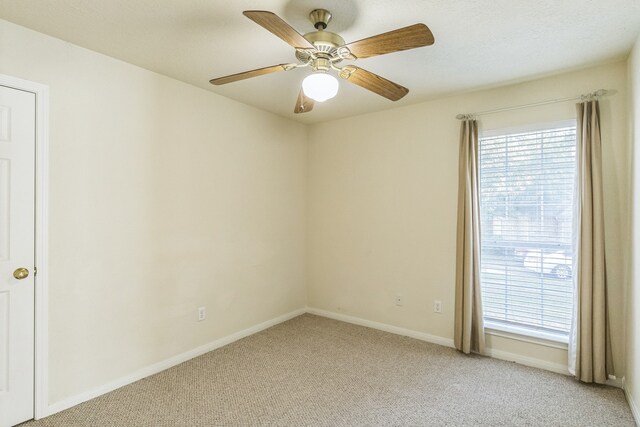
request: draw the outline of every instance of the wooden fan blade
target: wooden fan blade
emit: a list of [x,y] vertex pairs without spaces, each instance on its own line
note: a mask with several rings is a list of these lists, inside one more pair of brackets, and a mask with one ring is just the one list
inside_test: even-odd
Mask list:
[[408,89],[371,72],[358,67],[349,65],[343,68],[339,74],[343,79],[369,90],[375,93],[393,101],[397,101],[406,95],[409,91]]
[[420,23],[364,39],[344,45],[356,58],[365,58],[431,45],[434,43],[434,36],[426,25]]
[[210,83],[216,85],[221,85],[249,78],[286,70],[285,66],[289,64],[280,64],[278,65],[261,68],[235,74],[217,78],[210,80]]
[[305,95],[302,88],[299,93],[294,111],[297,114],[309,112],[313,109],[314,105],[314,101],[310,98]]
[[267,11],[257,11],[251,10],[242,12],[244,15],[269,31],[290,45],[295,48],[308,49],[315,49],[315,47],[299,33],[283,20],[274,13]]

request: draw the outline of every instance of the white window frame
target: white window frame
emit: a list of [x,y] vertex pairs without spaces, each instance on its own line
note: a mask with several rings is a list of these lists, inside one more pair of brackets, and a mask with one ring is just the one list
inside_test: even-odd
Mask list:
[[[554,348],[566,349],[568,346],[569,334],[556,333],[545,331],[540,331],[529,328],[506,324],[485,319],[483,314],[484,325],[486,334],[542,345]],[[505,135],[550,130],[568,127],[577,127],[577,119],[568,119],[566,120],[530,124],[518,126],[485,130],[480,130],[478,138],[479,145],[481,139]]]

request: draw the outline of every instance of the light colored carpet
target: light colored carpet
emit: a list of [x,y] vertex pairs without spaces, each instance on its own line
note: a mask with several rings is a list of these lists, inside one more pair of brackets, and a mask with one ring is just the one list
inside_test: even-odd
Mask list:
[[24,427],[49,426],[264,426],[624,426],[635,425],[622,391],[616,388],[584,385],[568,377],[507,362],[476,356],[464,356],[452,349],[363,327],[306,314],[289,321],[40,421],[24,423]]

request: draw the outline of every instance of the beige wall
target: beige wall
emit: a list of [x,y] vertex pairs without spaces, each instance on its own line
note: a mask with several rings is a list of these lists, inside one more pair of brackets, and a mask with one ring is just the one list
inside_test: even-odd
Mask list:
[[[305,306],[306,294],[304,279],[306,142],[306,127],[128,64],[0,20],[0,73],[50,85],[50,363],[50,403],[81,393],[159,361]],[[200,324],[196,320],[198,306],[207,306],[208,319]]]
[[[0,72],[51,86],[50,233],[50,398],[51,404],[112,381],[141,368],[306,305],[449,338],[453,335],[453,316],[458,137],[456,114],[569,96],[604,87],[617,92],[602,101],[609,280],[616,373],[625,373],[623,301],[628,241],[629,150],[626,125],[626,64],[618,63],[500,88],[470,93],[393,110],[306,127],[182,83],[0,20]],[[575,117],[572,102],[482,117],[484,129]],[[488,342],[493,351],[516,353],[557,366],[565,364],[567,351],[491,335]],[[629,329],[629,380],[632,390],[640,390],[635,373],[638,327]],[[634,270],[634,287],[630,289],[629,322],[638,323],[638,272]],[[635,73],[633,101],[638,106],[638,45],[629,69]],[[207,306],[208,320],[196,323],[196,308]],[[443,300],[443,314],[432,313],[434,299]],[[396,293],[404,294],[404,307],[393,304]]]
[[629,59],[629,126],[631,143],[633,148],[633,173],[631,197],[632,201],[632,226],[631,261],[630,265],[631,277],[627,295],[627,351],[626,355],[627,359],[626,382],[625,387],[631,402],[636,417],[636,421],[640,423],[640,37]]
[[[455,118],[456,114],[572,96],[602,88],[613,90],[616,94],[601,100],[607,238],[611,315],[616,372],[624,373],[624,327],[623,300],[627,257],[628,215],[628,140],[626,122],[626,63],[621,62],[525,83],[470,93],[396,109],[311,126],[309,140],[307,280],[309,306],[448,338],[453,336],[457,186],[459,122]],[[575,118],[575,103],[568,102],[481,117],[482,128],[489,129]],[[507,352],[541,360],[548,364],[566,366],[566,351],[493,336],[488,341],[494,352]],[[443,314],[435,314],[432,307],[434,299],[443,301]],[[396,307],[394,298],[397,293],[405,295],[405,306]]]

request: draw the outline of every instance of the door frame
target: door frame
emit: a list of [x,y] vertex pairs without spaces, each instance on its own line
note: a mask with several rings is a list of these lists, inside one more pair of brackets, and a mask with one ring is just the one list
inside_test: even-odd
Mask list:
[[49,414],[48,390],[48,212],[49,190],[48,172],[49,160],[49,86],[5,75],[0,74],[0,85],[28,92],[35,94],[36,105],[35,130],[35,249],[34,257],[36,272],[34,276],[35,295],[34,308],[35,319],[34,342],[35,346],[34,381],[34,419],[43,418]]

